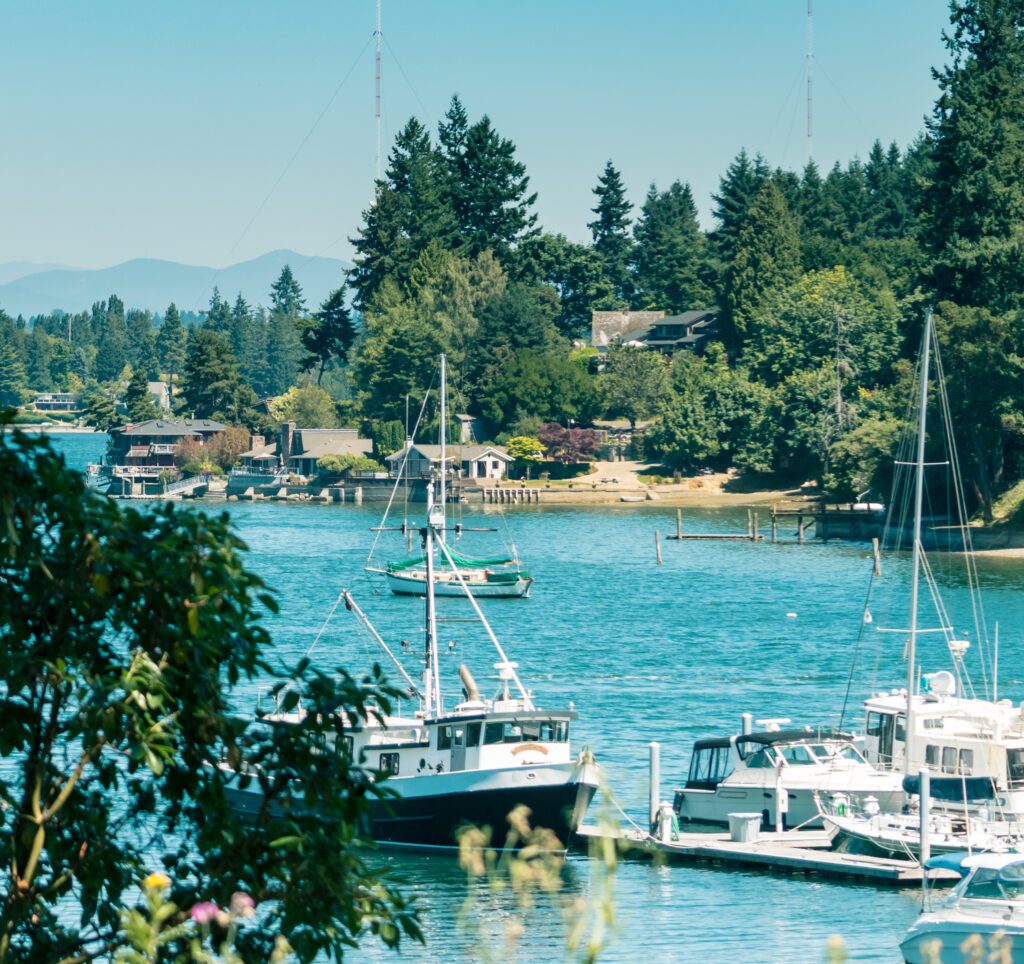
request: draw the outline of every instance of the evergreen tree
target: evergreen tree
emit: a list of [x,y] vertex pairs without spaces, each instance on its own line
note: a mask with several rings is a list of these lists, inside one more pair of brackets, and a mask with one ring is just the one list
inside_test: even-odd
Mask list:
[[562,235],[543,234],[525,241],[521,252],[520,275],[524,281],[541,283],[551,286],[557,295],[560,309],[554,323],[562,335],[569,338],[580,338],[589,335],[593,307],[601,298],[600,292],[610,290],[602,277],[602,267],[599,257],[591,246],[569,241]]
[[299,317],[305,309],[305,301],[301,286],[295,278],[289,265],[285,264],[278,278],[271,286],[271,312],[294,319]]
[[331,293],[301,332],[301,341],[308,354],[300,365],[305,372],[317,367],[317,386],[321,383],[325,366],[331,358],[337,358],[344,363],[348,361],[349,355],[356,336],[356,330],[346,303],[347,292],[344,285]]
[[168,307],[158,333],[156,344],[157,352],[162,371],[169,375],[172,396],[175,376],[181,373],[184,363],[187,336],[176,305],[172,302]]
[[94,306],[93,315],[94,324],[99,325],[96,334],[97,353],[93,368],[95,376],[100,382],[108,382],[118,378],[128,361],[128,334],[123,303],[117,296],[112,294],[106,303],[101,302]]
[[37,392],[50,391],[53,386],[53,381],[50,366],[53,355],[50,337],[42,330],[33,326],[31,333],[25,340],[27,358],[26,377],[28,387]]
[[725,294],[726,306],[723,322],[723,334],[731,351],[740,354],[749,336],[751,319],[768,293],[796,281],[800,273],[800,248],[796,226],[777,187],[771,180],[766,180],[753,204],[735,243],[733,258],[727,273]]
[[254,320],[252,310],[240,292],[231,310],[230,327],[228,340],[236,357],[243,366],[243,376],[246,372],[246,366],[253,353],[252,349]]
[[232,330],[232,314],[230,305],[220,295],[219,288],[215,286],[201,327],[205,330],[213,332],[230,341]]
[[651,184],[635,229],[635,274],[639,305],[647,309],[663,309],[669,314],[709,307],[712,302],[713,292],[705,280],[708,274],[706,239],[698,224],[696,207],[689,186],[676,181],[666,192],[659,193]]
[[181,389],[181,398],[187,412],[198,418],[212,418],[231,424],[253,426],[256,421],[255,405],[256,398],[251,388],[242,381],[238,371],[237,363],[226,340],[213,332],[201,329],[191,332],[187,350]]
[[632,286],[630,277],[633,243],[629,233],[631,205],[626,198],[621,176],[609,160],[593,191],[598,203],[592,210],[596,216],[594,221],[588,223],[593,239],[593,247],[601,262],[603,273],[612,286],[615,298],[628,307],[632,294]]
[[121,423],[114,400],[93,381],[88,384],[82,399],[85,411],[83,418],[86,424],[91,426],[102,432],[106,432]]
[[19,354],[14,345],[13,338],[6,338],[0,341],[0,407],[10,406],[15,407],[20,405],[28,398],[26,371]]
[[492,250],[505,267],[510,267],[513,249],[535,230],[536,215],[529,210],[536,200],[536,194],[528,194],[529,179],[524,165],[515,159],[515,144],[500,137],[486,115],[474,125],[468,127],[465,110],[456,95],[438,132],[442,152],[449,169],[452,208],[468,257],[473,258],[485,250]]
[[722,263],[728,264],[733,260],[739,236],[747,221],[750,210],[770,173],[764,158],[759,153],[752,161],[744,148],[729,167],[725,175],[719,182],[719,193],[711,197],[715,203],[714,215],[718,222],[718,226],[712,235]]
[[161,412],[149,392],[147,374],[141,369],[135,369],[132,374],[125,393],[125,404],[127,408],[129,421],[139,422],[160,417]]
[[622,417],[629,419],[631,431],[635,432],[637,419],[649,419],[663,407],[667,399],[669,386],[668,371],[665,359],[658,353],[645,348],[630,346],[613,345],[609,348],[607,367],[600,377],[600,381],[608,416],[613,418]]
[[933,174],[926,198],[928,220],[925,238],[934,257],[932,279],[937,296],[963,306],[983,307],[997,314],[1024,306],[1024,62],[1024,5],[997,0],[962,0],[952,5],[953,32],[943,37],[952,62],[934,74],[941,90],[931,120]]
[[373,308],[381,290],[390,284],[401,291],[408,291],[409,274],[421,253],[432,240],[438,240],[445,251],[458,247],[458,230],[450,195],[450,180],[446,163],[431,141],[428,131],[413,117],[396,138],[384,180],[379,183],[375,202],[363,215],[364,223],[353,243],[356,250],[355,265],[348,279],[356,294],[356,306],[363,311]]

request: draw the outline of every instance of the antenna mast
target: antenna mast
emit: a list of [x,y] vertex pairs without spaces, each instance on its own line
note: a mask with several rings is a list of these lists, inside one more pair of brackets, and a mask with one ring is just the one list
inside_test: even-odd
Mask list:
[[377,18],[376,23],[376,106],[375,114],[376,120],[376,177],[374,190],[375,196],[378,189],[378,185],[382,177],[381,162],[381,0],[377,0],[376,9]]
[[808,164],[813,160],[812,131],[812,80],[813,46],[812,0],[808,0],[807,7],[807,52],[806,56],[807,64],[807,138]]

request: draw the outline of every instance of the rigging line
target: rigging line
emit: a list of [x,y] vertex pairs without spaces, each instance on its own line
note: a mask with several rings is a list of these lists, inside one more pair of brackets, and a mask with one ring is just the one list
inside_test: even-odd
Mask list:
[[410,91],[423,111],[425,116],[432,126],[436,126],[433,118],[430,112],[421,100],[417,91],[412,84],[405,72],[403,67],[394,50],[391,46],[387,38],[382,35],[384,43],[388,50],[392,55],[394,62],[398,68]]
[[[373,33],[369,38],[321,111],[278,177],[225,257],[225,262],[230,259],[285,177],[322,120],[333,104],[341,90],[353,73],[374,38]],[[209,293],[222,270],[217,268],[200,297]]]
[[[381,526],[378,530],[372,543],[370,552],[367,558],[367,566],[371,561],[396,495],[400,483],[406,472],[409,453],[409,449],[405,448],[405,455],[399,468],[397,477],[386,507]],[[435,371],[424,397],[419,414],[413,428],[413,434],[410,438],[414,438],[419,428],[430,393],[434,385]],[[408,503],[408,479],[406,479],[406,506]]]
[[[864,634],[865,626],[867,625],[865,617],[869,610],[869,606],[875,582],[875,577],[872,569],[872,574],[869,579],[863,607],[860,626],[856,640],[845,692],[840,714],[838,728],[842,729],[850,695],[854,675]],[[872,559],[872,567],[875,565]]]
[[[304,654],[304,658],[308,659],[325,631],[340,603],[343,601],[345,590],[342,590],[324,621],[316,636]],[[294,684],[294,680],[289,680],[282,691],[282,695],[288,692]]]

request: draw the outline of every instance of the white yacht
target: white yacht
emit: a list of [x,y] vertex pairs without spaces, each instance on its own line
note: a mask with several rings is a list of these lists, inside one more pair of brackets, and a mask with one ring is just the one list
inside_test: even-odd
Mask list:
[[[521,804],[529,808],[531,826],[551,829],[564,846],[579,825],[598,785],[598,772],[588,749],[573,755],[569,733],[577,715],[573,709],[544,710],[537,706],[517,673],[518,664],[509,660],[471,594],[469,598],[497,653],[498,691],[489,698],[482,694],[467,667],[460,666],[462,699],[448,706],[442,693],[432,564],[437,536],[445,521],[441,507],[433,504],[433,482],[427,485],[427,522],[421,531],[427,570],[425,651],[422,678],[414,681],[347,592],[343,592],[346,607],[360,618],[396,666],[419,706],[411,715],[373,718],[347,736],[356,761],[386,776],[386,783],[399,797],[374,803],[369,834],[381,846],[420,849],[456,848],[459,828],[467,824],[491,827],[491,845],[501,848],[506,842],[509,812]],[[254,815],[264,803],[257,780],[233,779],[227,787],[228,803],[241,815]],[[302,716],[278,714],[265,717],[267,725],[289,725]]]
[[934,858],[927,866],[954,866],[964,877],[936,910],[925,910],[910,928],[900,947],[906,964],[962,964],[966,961],[997,961],[1024,960],[1024,856],[1018,853],[1012,854],[977,853],[973,855],[963,854],[952,860],[948,857]]
[[899,774],[882,772],[870,765],[854,744],[854,736],[829,728],[782,729],[789,719],[757,721],[768,728],[762,732],[750,732],[745,718],[744,732],[730,737],[700,739],[694,743],[686,785],[676,790],[673,807],[681,820],[712,824],[728,824],[730,812],[761,813],[763,827],[775,827],[779,819],[784,827],[821,828],[822,823],[815,797],[817,793],[868,794],[892,808],[901,809],[903,801],[902,780]]

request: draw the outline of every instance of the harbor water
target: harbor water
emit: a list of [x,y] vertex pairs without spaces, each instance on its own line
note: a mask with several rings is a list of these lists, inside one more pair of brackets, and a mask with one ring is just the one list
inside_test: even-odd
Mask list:
[[[664,537],[675,531],[675,509],[655,503],[595,508],[462,506],[466,525],[493,526],[493,534],[466,533],[458,545],[467,554],[491,552],[513,541],[536,580],[528,600],[491,600],[483,604],[496,632],[540,706],[574,705],[580,716],[572,735],[575,747],[589,746],[602,766],[615,803],[596,799],[589,820],[624,809],[639,825],[647,821],[647,743],[661,742],[662,799],[669,800],[684,776],[693,739],[737,732],[744,711],[758,719],[788,717],[796,725],[823,723],[863,729],[861,702],[872,692],[906,685],[901,635],[878,630],[905,627],[909,558],[887,558],[873,590],[870,545],[848,542],[797,544],[791,532],[780,531],[780,542],[670,542]],[[720,867],[620,862],[611,884],[615,920],[600,961],[822,962],[830,935],[841,935],[850,961],[898,962],[898,942],[919,911],[920,892]],[[227,511],[249,547],[248,565],[277,591],[281,613],[269,618],[277,658],[286,665],[306,654],[343,588],[349,588],[389,643],[410,642],[406,668],[415,676],[423,629],[422,602],[389,594],[378,577],[363,572],[380,506],[200,502],[205,511]],[[569,856],[561,893],[537,896],[532,907],[521,910],[509,890],[468,889],[466,876],[453,857],[381,857],[417,896],[424,915],[426,946],[405,945],[400,958],[415,961],[555,961],[567,957],[566,909],[592,906],[605,897],[605,882],[595,863],[582,854]],[[1021,606],[1024,559],[979,559],[979,576],[990,638],[998,622],[998,697],[1024,701],[1024,645]],[[466,662],[485,691],[496,689],[495,655],[478,624],[442,623],[442,654],[449,706],[458,699],[457,665]],[[966,584],[954,556],[933,557],[933,566],[954,623],[972,643],[967,662],[979,691],[993,668],[989,653],[983,667]],[[341,665],[356,673],[381,656],[341,606],[310,656],[325,669]],[[746,529],[746,509],[685,508],[685,531],[740,532]],[[57,436],[56,443],[78,469],[102,453],[105,436]],[[925,673],[949,667],[941,636],[925,633],[918,646]],[[377,557],[399,559],[406,550],[400,533],[381,533]],[[350,961],[393,961],[394,956],[367,937]],[[441,616],[471,616],[467,601],[440,599]],[[239,711],[251,711],[257,692],[238,692]],[[663,565],[655,564],[655,532],[661,530]],[[922,625],[937,625],[930,612],[922,607]]]

